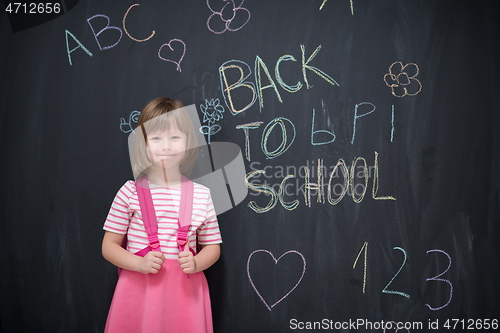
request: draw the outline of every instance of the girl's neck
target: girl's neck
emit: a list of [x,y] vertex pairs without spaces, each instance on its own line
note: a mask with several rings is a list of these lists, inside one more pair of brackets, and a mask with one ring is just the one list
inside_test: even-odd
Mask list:
[[152,172],[147,175],[149,182],[156,185],[164,187],[175,188],[180,187],[181,181],[182,176],[179,170],[166,170],[164,173],[163,170],[159,170],[156,172]]

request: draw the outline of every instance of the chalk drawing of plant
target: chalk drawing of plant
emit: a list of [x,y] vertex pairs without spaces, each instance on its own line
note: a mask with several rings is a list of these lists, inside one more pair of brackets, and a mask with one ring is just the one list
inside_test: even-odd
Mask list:
[[200,127],[200,132],[208,136],[208,143],[210,144],[210,137],[220,131],[221,127],[214,123],[218,121],[223,118],[224,108],[220,103],[220,101],[217,97],[217,99],[205,100],[205,104],[201,104],[200,108],[203,114],[203,123],[208,123],[208,125],[204,125]]
[[397,97],[403,97],[408,95],[413,96],[417,95],[422,90],[422,85],[416,77],[418,75],[419,71],[418,65],[413,63],[409,63],[403,66],[402,62],[396,61],[389,68],[389,72],[384,75],[384,80],[387,86],[391,88],[392,94]]

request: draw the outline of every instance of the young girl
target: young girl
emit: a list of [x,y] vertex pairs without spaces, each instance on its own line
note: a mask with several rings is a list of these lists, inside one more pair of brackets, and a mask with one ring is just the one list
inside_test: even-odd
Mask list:
[[[194,163],[197,153],[195,133],[189,117],[181,102],[167,98],[157,98],[147,104],[141,113],[136,130],[131,159],[135,178],[147,177],[158,223],[158,235],[160,246],[142,257],[134,254],[146,247],[149,243],[138,198],[136,181],[128,181],[119,190],[112,204],[104,226],[105,233],[102,245],[103,257],[121,269],[107,320],[105,332],[113,333],[138,332],[153,333],[176,332],[191,333],[213,332],[208,286],[203,271],[219,259],[221,238],[209,189],[194,182],[192,213],[186,246],[180,251],[177,241],[179,209],[181,198],[181,185],[182,173],[188,174]],[[122,246],[126,235],[126,249]],[[197,247],[202,249],[196,254]]]

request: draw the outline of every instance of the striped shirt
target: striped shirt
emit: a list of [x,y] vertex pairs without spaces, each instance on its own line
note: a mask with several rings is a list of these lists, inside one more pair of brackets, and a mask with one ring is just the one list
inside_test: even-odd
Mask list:
[[[127,234],[127,250],[133,253],[137,252],[148,246],[148,237],[144,227],[135,182],[127,181],[120,189],[114,199],[103,228],[104,230],[120,234]],[[158,237],[160,241],[161,252],[169,259],[178,259],[179,252],[177,243],[178,217],[181,189],[161,187],[150,183],[150,188],[158,223]],[[202,245],[217,244],[222,242],[216,214],[213,205],[209,189],[202,185],[194,183],[192,219],[188,234],[190,248],[196,249],[197,244]]]

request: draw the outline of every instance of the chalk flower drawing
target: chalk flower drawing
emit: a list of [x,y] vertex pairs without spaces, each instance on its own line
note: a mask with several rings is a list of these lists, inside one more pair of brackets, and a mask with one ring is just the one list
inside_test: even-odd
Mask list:
[[[207,28],[212,32],[216,34],[221,34],[229,30],[232,32],[237,31],[247,24],[250,19],[250,13],[247,9],[242,7],[244,0],[241,0],[241,2],[237,7],[234,0],[224,0],[222,1],[224,4],[220,10],[221,11],[215,11],[210,5],[208,0],[207,0],[207,4],[208,8],[212,11],[212,13],[207,20]],[[213,19],[215,19],[215,23],[218,27],[215,29],[213,29]],[[238,14],[238,18],[236,21],[235,19]],[[236,23],[232,23],[234,19]]]
[[391,88],[393,95],[397,97],[403,97],[408,95],[413,96],[417,95],[421,91],[422,87],[420,81],[415,77],[418,75],[419,71],[418,65],[413,63],[409,63],[403,66],[401,62],[397,61],[392,64],[389,68],[389,72],[385,74],[384,79],[387,86]]
[[132,131],[133,129],[133,123],[137,123],[139,118],[140,112],[138,111],[133,111],[130,115],[128,121],[128,123],[124,118],[120,118],[120,130],[125,133],[128,133]]
[[208,143],[210,143],[210,137],[218,132],[222,128],[218,125],[213,124],[223,118],[224,108],[220,103],[220,101],[217,97],[217,99],[205,100],[205,104],[201,104],[200,108],[203,114],[203,123],[208,123],[208,125],[204,125],[200,127],[200,132],[208,136]]

